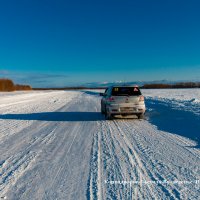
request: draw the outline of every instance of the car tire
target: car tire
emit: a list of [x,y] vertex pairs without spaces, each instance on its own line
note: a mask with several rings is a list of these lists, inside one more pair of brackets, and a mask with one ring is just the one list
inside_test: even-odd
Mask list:
[[112,115],[108,113],[107,112],[106,110],[105,115],[105,119],[108,120],[112,120]]
[[138,119],[144,119],[144,114],[142,113],[137,115]]
[[102,107],[101,105],[101,113],[104,114],[105,114],[105,112]]

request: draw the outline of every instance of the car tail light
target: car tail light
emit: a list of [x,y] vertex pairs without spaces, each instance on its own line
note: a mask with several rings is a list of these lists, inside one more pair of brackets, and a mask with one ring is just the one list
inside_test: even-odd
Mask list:
[[144,101],[144,96],[140,96],[139,99],[139,101]]
[[112,97],[111,97],[107,99],[109,100],[107,101],[113,102],[115,99]]

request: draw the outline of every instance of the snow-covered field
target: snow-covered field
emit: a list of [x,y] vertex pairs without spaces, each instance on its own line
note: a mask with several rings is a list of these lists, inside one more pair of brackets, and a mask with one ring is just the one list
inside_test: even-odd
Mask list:
[[165,102],[165,103],[173,105],[173,107],[180,110],[181,109],[193,112],[196,114],[200,115],[200,89],[150,89],[148,90],[143,90],[144,95],[148,98],[150,98],[157,99],[157,100]]
[[5,93],[0,93],[0,199],[47,199],[81,200],[112,199],[184,199],[200,199],[200,94],[200,89],[184,90],[142,90],[146,98],[147,111],[145,120],[131,119],[118,119],[106,122],[100,112],[100,98],[96,91],[41,91]]

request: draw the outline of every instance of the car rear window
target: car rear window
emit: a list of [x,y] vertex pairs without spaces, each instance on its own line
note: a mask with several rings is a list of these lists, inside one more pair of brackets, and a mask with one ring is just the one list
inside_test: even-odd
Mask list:
[[138,87],[113,87],[112,92],[112,96],[125,96],[123,95],[134,96],[141,95],[141,93]]

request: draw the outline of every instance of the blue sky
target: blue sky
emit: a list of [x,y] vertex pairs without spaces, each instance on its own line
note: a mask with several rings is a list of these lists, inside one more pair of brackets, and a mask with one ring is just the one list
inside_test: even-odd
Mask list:
[[199,9],[200,5],[200,1],[196,0],[185,1],[171,0],[166,1],[154,0],[90,0],[72,0],[8,0],[6,1],[0,1],[0,77],[11,77],[15,82],[31,84],[33,86],[62,86],[73,85],[91,82],[117,81],[121,80],[130,81],[141,81],[161,80],[165,79],[170,80],[200,80],[200,14]]

